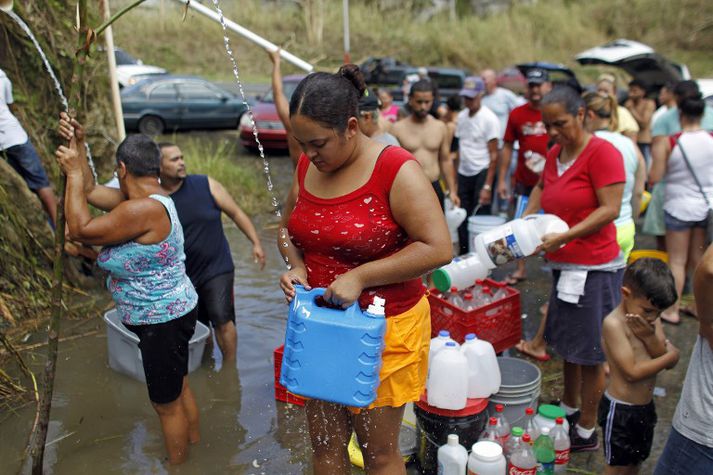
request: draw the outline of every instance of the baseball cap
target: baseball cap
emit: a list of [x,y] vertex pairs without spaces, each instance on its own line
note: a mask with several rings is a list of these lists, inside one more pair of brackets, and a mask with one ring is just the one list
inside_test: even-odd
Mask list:
[[538,68],[534,68],[527,71],[526,78],[528,84],[541,84],[549,81],[549,76],[547,71],[543,69]]
[[479,95],[485,91],[485,85],[481,78],[477,76],[470,76],[465,78],[462,89],[460,90],[459,95],[465,97],[469,98],[473,98]]
[[359,112],[364,112],[377,110],[380,105],[380,101],[376,93],[368,89],[364,93],[364,94],[359,100],[358,104],[358,108]]

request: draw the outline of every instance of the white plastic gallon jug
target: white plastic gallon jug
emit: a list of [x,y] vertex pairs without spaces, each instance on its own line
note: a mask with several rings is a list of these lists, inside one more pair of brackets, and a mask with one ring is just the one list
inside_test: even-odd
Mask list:
[[467,398],[488,398],[492,393],[492,385],[484,376],[487,370],[484,365],[485,361],[483,359],[474,334],[469,334],[465,337],[465,341],[461,347],[461,351],[467,359],[468,367],[468,387]]
[[481,260],[476,253],[470,253],[454,258],[452,262],[433,272],[432,277],[433,282],[436,288],[442,292],[446,292],[452,287],[456,287],[460,289],[464,289],[473,285],[476,280],[483,279],[488,276],[489,268],[482,264]]
[[439,351],[445,347],[446,343],[451,342],[458,344],[450,337],[450,333],[446,330],[441,330],[436,337],[431,339],[429,350],[428,369],[428,378],[430,378],[431,369],[433,358]]
[[467,472],[468,475],[506,475],[506,461],[501,446],[495,442],[489,441],[482,441],[474,444],[468,461]]
[[[466,335],[464,344],[461,348],[462,353],[465,355],[469,365],[469,374],[468,378],[469,388],[468,398],[484,398],[498,392],[501,384],[501,375],[495,351],[491,343],[478,339],[476,335],[471,333]],[[471,386],[471,375],[477,379]],[[471,367],[476,366],[475,374],[471,373]]]
[[427,383],[428,399],[428,404],[441,409],[458,410],[465,408],[467,401],[467,383],[468,367],[466,358],[459,350],[455,342],[447,342],[444,348],[437,352],[433,359],[430,372],[430,377]]
[[516,219],[483,233],[477,235],[474,240],[475,250],[483,264],[491,269],[517,259],[532,255],[542,243],[542,236],[552,232],[564,232],[569,229],[565,222],[553,215],[539,215],[526,219]]
[[463,223],[467,216],[467,212],[464,208],[456,207],[453,204],[447,197],[444,201],[445,217],[450,234],[452,243],[458,243],[458,227]]
[[468,454],[466,448],[461,445],[457,434],[449,434],[447,438],[447,443],[439,448],[437,453],[438,467],[438,475],[461,475],[465,474],[468,461]]

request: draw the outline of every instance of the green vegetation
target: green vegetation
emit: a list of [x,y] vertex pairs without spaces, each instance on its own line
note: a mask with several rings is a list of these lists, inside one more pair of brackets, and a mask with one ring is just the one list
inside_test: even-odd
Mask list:
[[[543,0],[514,6],[506,12],[482,18],[462,13],[457,21],[451,22],[444,13],[426,22],[415,21],[414,2],[381,2],[377,0],[351,1],[350,18],[352,58],[356,62],[368,56],[389,55],[416,65],[426,64],[465,67],[477,71],[486,66],[501,68],[523,61],[546,60],[575,66],[573,54],[611,39],[623,37],[644,42],[675,61],[687,63],[694,77],[713,76],[713,58],[709,53],[709,45],[713,43],[713,2],[702,0],[632,0],[626,3],[615,0]],[[220,25],[189,9],[184,22],[182,8],[176,1],[164,0],[164,17],[158,8],[142,8],[129,14],[130,18],[115,28],[116,43],[149,63],[163,66],[174,72],[200,74],[215,80],[230,81],[231,72],[223,47]],[[323,38],[321,44],[310,44],[302,11],[292,2],[267,2],[263,0],[242,0],[238,2],[223,1],[222,6],[227,17],[280,45],[322,69],[334,69],[342,60],[342,20],[341,1],[325,0]],[[266,80],[272,65],[259,47],[231,33],[231,40],[245,81]],[[587,80],[597,75],[596,68],[574,68]],[[387,3],[395,6],[391,8],[378,8]],[[286,72],[296,71],[286,64]]]
[[266,187],[260,159],[246,158],[238,159],[238,146],[236,142],[225,140],[219,142],[209,138],[200,138],[174,135],[165,139],[177,144],[181,149],[185,158],[187,172],[193,174],[204,174],[212,177],[221,182],[243,210],[250,215],[271,211],[270,196]]

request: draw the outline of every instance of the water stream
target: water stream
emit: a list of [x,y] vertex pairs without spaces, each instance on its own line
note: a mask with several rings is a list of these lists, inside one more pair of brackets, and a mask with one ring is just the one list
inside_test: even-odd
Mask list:
[[[53,82],[54,87],[61,102],[64,111],[68,113],[69,105],[60,82],[57,77],[44,51],[30,28],[17,14],[12,11],[5,12],[14,20],[27,35],[30,39],[35,47],[43,63],[46,70]],[[90,148],[87,142],[86,146],[88,163],[96,181],[97,177],[96,172]]]

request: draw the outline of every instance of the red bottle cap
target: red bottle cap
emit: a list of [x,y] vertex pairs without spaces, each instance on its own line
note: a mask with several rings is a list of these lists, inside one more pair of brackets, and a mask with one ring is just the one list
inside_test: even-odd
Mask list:
[[491,417],[489,420],[489,425],[497,425],[497,419],[495,417]]
[[466,300],[471,300],[473,299],[473,295],[470,293],[465,293],[463,297]]
[[498,412],[499,413],[504,411],[504,405],[502,404],[496,404],[495,408],[496,412]]
[[476,279],[475,282],[477,285],[482,285],[484,281],[482,280],[484,279]]
[[529,434],[524,434],[522,437],[522,441],[526,443],[530,443],[531,442],[531,438]]
[[561,425],[563,424],[564,420],[562,417],[557,417],[555,420],[556,424]]
[[456,292],[458,291],[457,287],[454,286],[450,288],[450,292]]
[[534,409],[530,407],[528,407],[525,412],[527,413],[525,414],[529,416],[534,414]]

